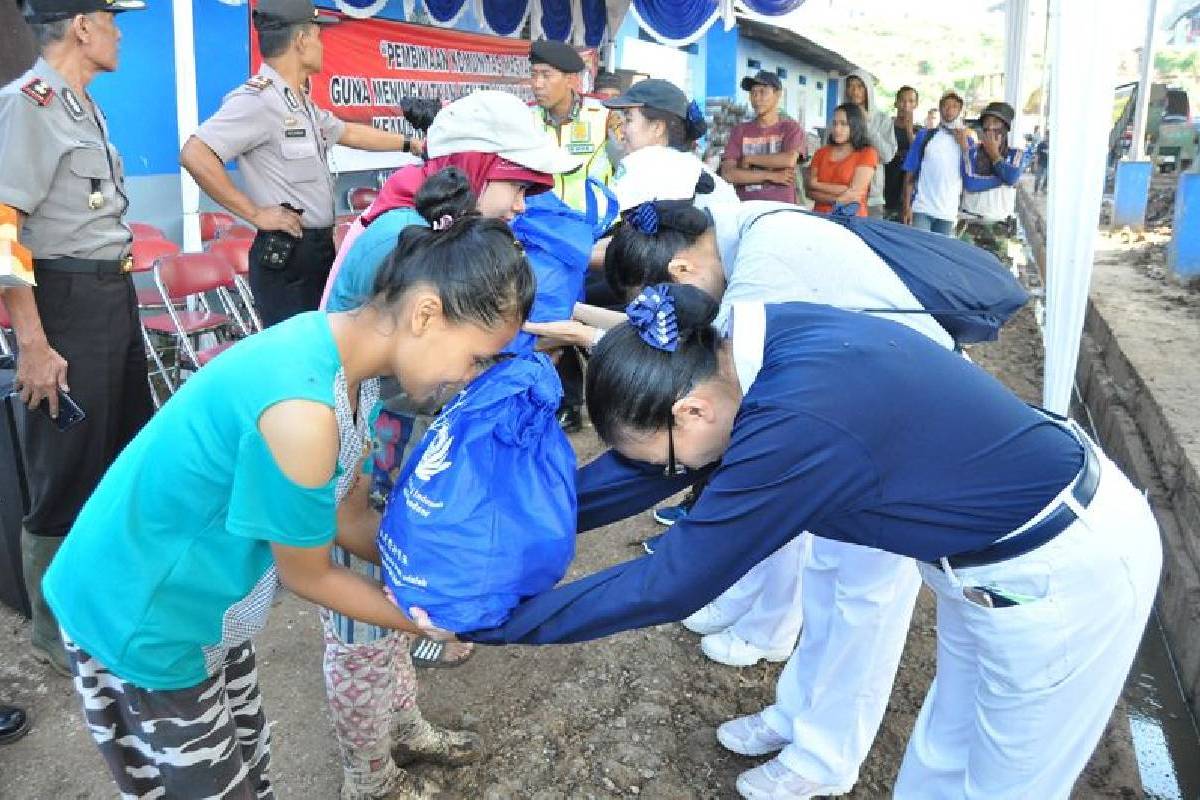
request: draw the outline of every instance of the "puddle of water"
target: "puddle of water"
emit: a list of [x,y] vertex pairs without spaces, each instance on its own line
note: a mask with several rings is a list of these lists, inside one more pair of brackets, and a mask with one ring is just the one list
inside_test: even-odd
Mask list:
[[1124,695],[1128,712],[1135,752],[1146,798],[1150,800],[1194,800],[1200,797],[1200,736],[1184,698],[1156,613],[1151,619],[1139,649]]

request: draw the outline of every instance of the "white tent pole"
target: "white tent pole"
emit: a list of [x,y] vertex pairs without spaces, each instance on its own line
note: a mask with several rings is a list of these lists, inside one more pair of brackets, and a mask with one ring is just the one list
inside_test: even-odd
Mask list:
[[[1024,59],[1026,51],[1026,35],[1028,27],[1028,0],[1008,0],[1006,7],[1006,40],[1004,86],[1005,100],[1015,111],[1017,125],[1021,118],[1024,105],[1023,97],[1024,79]],[[1014,137],[1024,131],[1010,130],[1010,145]]]
[[1141,56],[1141,65],[1140,78],[1136,98],[1137,103],[1130,154],[1131,160],[1138,161],[1145,159],[1145,140],[1149,101],[1151,92],[1154,57],[1154,46],[1158,25],[1158,0],[1149,0],[1146,34]]
[[1094,0],[1088,4],[1072,0],[1053,0],[1053,56],[1049,130],[1053,131],[1047,202],[1046,300],[1045,365],[1043,403],[1049,410],[1065,415],[1069,409],[1091,276],[1106,163],[1108,131],[1111,125],[1112,95],[1116,69],[1115,33],[1121,21],[1119,0]]
[[[198,109],[192,0],[172,0],[177,107],[177,124],[180,148],[198,127]],[[180,190],[183,226],[183,251],[196,252],[202,248],[199,223],[199,209],[200,189],[187,171],[180,168]]]

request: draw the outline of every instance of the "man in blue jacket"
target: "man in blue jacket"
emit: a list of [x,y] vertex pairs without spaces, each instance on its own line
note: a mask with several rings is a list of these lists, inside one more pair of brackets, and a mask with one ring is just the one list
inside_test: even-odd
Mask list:
[[991,102],[980,117],[982,131],[978,141],[971,140],[962,162],[963,199],[959,217],[959,236],[994,253],[1001,259],[1007,259],[1009,246],[1016,234],[1015,213],[1016,185],[1027,164],[1027,157],[1023,150],[1009,145],[1008,138],[1014,116],[1014,109],[1005,102]]

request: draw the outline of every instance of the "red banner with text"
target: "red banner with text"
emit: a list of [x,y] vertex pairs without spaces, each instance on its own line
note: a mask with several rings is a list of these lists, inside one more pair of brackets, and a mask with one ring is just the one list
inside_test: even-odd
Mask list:
[[[323,70],[312,78],[311,95],[318,106],[329,109],[342,120],[359,122],[392,131],[411,133],[398,108],[403,97],[437,98],[447,102],[478,89],[508,90],[528,101],[533,101],[528,83],[530,41],[375,19],[345,19],[341,23],[325,27],[320,34],[324,49]],[[261,63],[255,33],[251,25],[252,71],[257,71]]]

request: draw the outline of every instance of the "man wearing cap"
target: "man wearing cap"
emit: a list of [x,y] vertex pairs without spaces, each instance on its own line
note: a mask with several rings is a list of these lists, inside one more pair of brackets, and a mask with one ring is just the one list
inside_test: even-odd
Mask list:
[[727,181],[735,186],[741,200],[763,200],[796,203],[795,169],[807,146],[802,126],[795,121],[781,116],[779,106],[782,96],[782,84],[777,74],[764,70],[742,79],[741,88],[749,93],[751,105],[756,115],[755,120],[735,126],[731,132],[722,160],[720,174]]
[[1008,137],[1015,114],[1010,104],[997,101],[989,104],[980,116],[981,134],[978,142],[970,141],[966,155],[961,164],[964,194],[960,211],[960,236],[994,253],[1002,259],[1007,259],[1009,244],[1016,236],[1015,215],[1016,185],[1028,162],[1028,154],[1022,149],[1008,146]]
[[[327,165],[327,151],[334,143],[365,150],[421,153],[421,143],[402,134],[387,132],[368,125],[344,122],[312,102],[308,94],[309,79],[322,70],[323,55],[319,26],[337,21],[336,17],[319,15],[311,0],[260,0],[252,14],[263,64],[257,74],[226,96],[219,110],[184,144],[179,161],[212,199],[259,230],[250,252],[250,284],[264,324],[271,325],[318,306],[335,253],[333,230],[335,220],[334,179]],[[237,158],[247,191],[238,190],[225,170],[224,163]]]
[[[7,289],[4,296],[20,348],[16,377],[22,401],[28,405],[20,434],[28,472],[31,504],[22,533],[23,572],[32,608],[32,653],[62,674],[71,674],[54,617],[42,598],[41,578],[80,510],[113,459],[150,417],[151,404],[134,288],[129,273],[132,236],[123,219],[128,206],[121,159],[110,140],[105,118],[87,90],[95,75],[116,70],[121,34],[114,21],[117,13],[145,8],[142,0],[29,0],[24,11],[41,53],[30,70],[0,90],[0,203],[16,210],[22,243],[33,252],[37,286]],[[65,391],[84,413],[84,420],[63,431],[56,425]]]
[[561,42],[538,40],[531,45],[531,87],[537,103],[533,109],[535,118],[557,145],[570,155],[582,159],[582,166],[578,171],[556,176],[554,192],[569,206],[582,212],[586,203],[585,183],[589,176],[607,184],[613,171],[606,151],[608,111],[597,99],[583,97],[576,91],[578,75],[585,67],[584,61],[573,47]]
[[[572,172],[555,176],[554,192],[565,204],[578,211],[584,211],[587,203],[587,180],[590,176],[607,185],[611,178],[612,168],[608,153],[609,111],[596,98],[584,98],[578,92],[578,75],[586,66],[574,47],[561,42],[540,40],[532,43],[530,55],[530,83],[536,102],[532,110],[536,121],[554,143],[566,153],[582,160],[581,167]],[[581,431],[583,423],[581,408],[583,400],[582,356],[569,349],[559,354],[558,369],[565,393],[558,416],[563,429],[570,433]]]
[[969,146],[968,135],[961,117],[963,101],[957,93],[950,89],[943,95],[939,103],[940,125],[935,128],[918,131],[903,165],[905,175],[902,202],[901,221],[916,228],[946,235],[953,235],[963,186],[960,163]]

